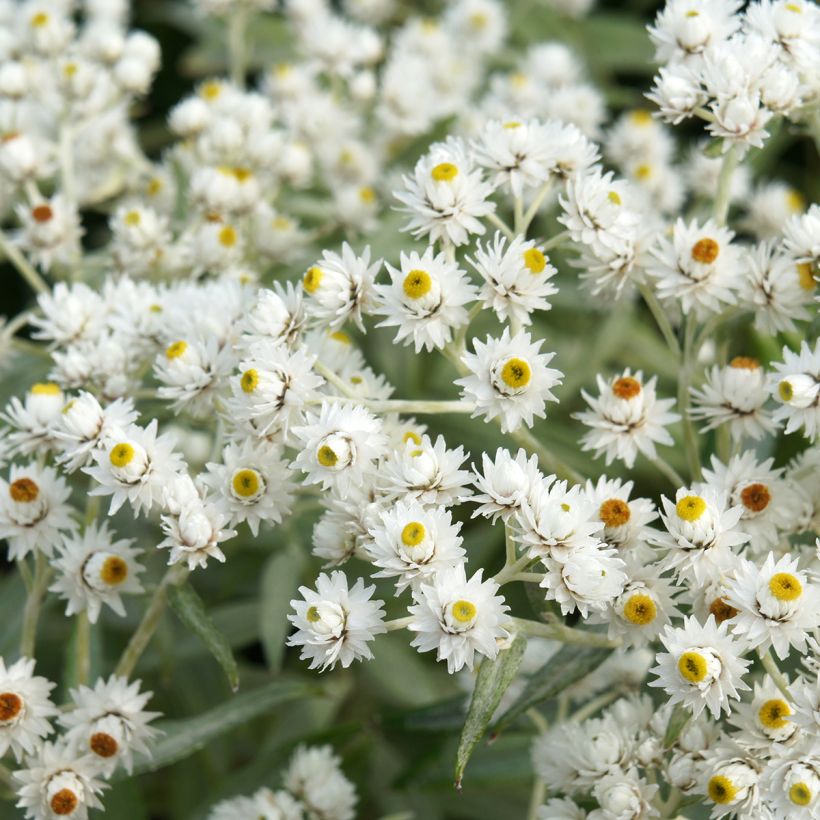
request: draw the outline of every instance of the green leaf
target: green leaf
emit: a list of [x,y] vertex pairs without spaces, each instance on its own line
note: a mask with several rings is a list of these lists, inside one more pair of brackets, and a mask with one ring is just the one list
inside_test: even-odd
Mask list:
[[136,774],[157,770],[187,757],[221,735],[265,713],[280,704],[320,694],[321,690],[305,683],[289,681],[275,681],[265,686],[236,696],[209,711],[192,718],[159,722],[156,726],[164,734],[153,747],[151,757],[139,761],[134,769]]
[[294,550],[284,550],[273,555],[267,562],[262,573],[259,616],[259,632],[269,669],[274,672],[278,672],[282,666],[285,642],[291,624],[287,619],[287,614],[290,608],[290,602],[297,590],[303,562],[301,554]]
[[460,787],[466,766],[476,745],[483,736],[505,692],[519,669],[526,645],[526,637],[518,633],[509,648],[500,651],[494,660],[485,659],[481,664],[464,726],[461,733],[456,758],[455,776],[456,786]]
[[200,638],[226,673],[230,687],[234,691],[238,690],[239,682],[238,668],[225,635],[218,631],[207,613],[203,602],[189,582],[179,585],[168,585],[168,599],[177,616],[190,630]]
[[494,731],[498,733],[520,715],[532,707],[556,696],[598,667],[609,655],[611,649],[570,646],[563,647],[538,670],[530,678],[524,690],[519,697],[495,724]]
[[445,733],[454,732],[462,726],[467,704],[465,696],[457,695],[429,705],[399,712],[389,713],[383,718],[383,723],[390,728],[399,731],[427,733]]
[[678,704],[675,707],[668,721],[664,736],[663,743],[665,748],[670,748],[675,742],[684,728],[691,718],[691,712]]
[[703,149],[703,154],[706,156],[714,159],[719,158],[723,155],[723,146],[724,142],[722,138],[712,138]]
[[0,582],[0,621],[4,625],[0,633],[0,656],[10,660],[18,650],[20,639],[26,595],[26,591],[19,572],[11,572]]

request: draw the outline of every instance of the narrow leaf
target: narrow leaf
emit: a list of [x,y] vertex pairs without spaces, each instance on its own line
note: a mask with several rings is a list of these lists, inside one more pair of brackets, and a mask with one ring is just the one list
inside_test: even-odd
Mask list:
[[155,725],[164,733],[153,747],[151,757],[140,760],[135,767],[135,773],[154,771],[187,757],[221,735],[269,711],[274,707],[283,703],[316,695],[322,692],[317,687],[298,682],[275,681],[265,686],[235,696],[211,710],[192,718],[162,721]]
[[494,660],[484,659],[479,669],[473,694],[460,738],[456,758],[455,776],[456,786],[460,788],[466,766],[476,745],[484,734],[505,692],[519,669],[526,645],[526,636],[518,634],[509,648],[501,650]]
[[530,677],[524,690],[513,704],[495,724],[494,731],[498,733],[526,710],[556,696],[599,666],[608,656],[612,650],[608,649],[572,646],[563,647],[538,670]]
[[678,704],[675,707],[671,714],[665,731],[663,743],[665,748],[671,747],[675,742],[691,717],[691,712]]
[[187,627],[202,640],[224,671],[232,690],[237,691],[239,684],[238,668],[227,639],[215,626],[206,611],[204,603],[188,582],[178,586],[172,584],[168,588],[168,599],[176,614]]
[[278,672],[282,666],[285,642],[290,626],[287,616],[291,600],[297,591],[302,565],[301,555],[292,550],[286,550],[277,553],[268,560],[262,573],[259,618],[259,632],[269,669],[274,672]]

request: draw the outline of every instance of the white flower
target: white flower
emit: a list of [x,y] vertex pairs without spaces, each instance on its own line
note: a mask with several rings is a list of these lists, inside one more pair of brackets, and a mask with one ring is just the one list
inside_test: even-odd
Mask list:
[[763,682],[755,682],[751,701],[739,703],[728,722],[740,730],[736,737],[741,744],[749,748],[757,749],[762,753],[767,753],[773,744],[787,744],[791,746],[800,741],[802,735],[800,727],[795,720],[794,709],[770,679],[766,678]]
[[443,507],[426,508],[415,501],[404,502],[399,501],[395,506],[380,513],[378,524],[369,530],[373,541],[367,552],[374,565],[380,569],[373,577],[396,578],[396,588],[399,593],[411,585],[426,581],[444,568],[455,566],[463,561],[466,553],[461,545],[463,540],[459,534],[461,524],[452,522],[451,513]]
[[392,284],[375,286],[382,303],[374,312],[385,316],[378,327],[397,327],[396,341],[413,342],[415,350],[441,348],[451,340],[453,330],[468,324],[468,313],[464,306],[475,299],[476,293],[463,270],[454,262],[448,261],[444,253],[435,254],[433,247],[428,247],[422,256],[415,252],[400,254],[400,270],[386,264]]
[[94,339],[101,328],[105,313],[102,300],[98,293],[82,283],[75,283],[69,286],[59,281],[51,292],[42,294],[38,297],[38,304],[44,316],[32,315],[31,324],[38,329],[32,334],[33,338],[49,341],[62,346],[79,341]]
[[289,465],[281,457],[277,446],[247,439],[240,445],[232,444],[223,448],[222,463],[208,463],[201,480],[218,496],[217,504],[229,517],[229,524],[232,528],[245,520],[254,536],[258,535],[260,522],[281,523],[284,517],[289,514],[293,501],[293,489]]
[[21,223],[21,229],[17,240],[19,245],[34,262],[44,270],[48,270],[55,264],[68,265],[80,255],[80,239],[83,233],[76,205],[67,200],[63,194],[57,194],[47,201],[43,201],[33,206],[17,205],[15,211]]
[[67,601],[66,616],[87,610],[89,622],[96,623],[103,605],[107,605],[121,617],[126,616],[121,594],[140,594],[144,590],[137,576],[145,569],[136,560],[141,551],[131,546],[134,539],[114,540],[106,522],[98,524],[92,523],[86,528],[82,536],[68,537],[58,549],[58,556],[51,563],[59,575],[49,589]]
[[673,399],[657,399],[655,391],[656,376],[644,384],[642,374],[639,370],[633,376],[628,368],[623,375],[606,382],[600,375],[596,377],[600,397],[594,398],[583,390],[582,394],[591,409],[574,415],[584,424],[592,429],[582,437],[582,449],[595,451],[596,458],[605,453],[607,466],[617,458],[631,469],[639,451],[652,461],[656,458],[655,443],[670,445],[674,442],[666,426],[681,419],[679,415],[668,410],[676,403]]
[[735,565],[732,548],[748,541],[750,537],[741,531],[738,525],[743,512],[743,506],[728,506],[726,494],[707,486],[692,489],[682,488],[677,490],[674,503],[663,495],[661,517],[668,533],[657,533],[653,540],[660,546],[669,549],[665,558],[665,568],[676,572],[679,577],[693,578],[698,584]]
[[526,450],[520,448],[514,458],[508,450],[500,448],[496,451],[494,462],[486,452],[482,453],[483,474],[473,465],[474,478],[473,483],[478,492],[469,499],[479,505],[471,517],[482,516],[490,518],[494,522],[500,515],[504,521],[509,521],[512,516],[519,514],[529,498],[532,491],[544,478],[538,467],[538,457],[534,454],[528,457]]
[[156,546],[160,549],[170,548],[168,566],[185,561],[189,570],[206,567],[209,557],[224,563],[225,557],[218,544],[235,536],[237,531],[227,528],[228,516],[208,498],[204,498],[191,479],[187,474],[178,474],[167,482],[163,490],[163,505],[167,512],[161,516],[162,528],[165,539]]
[[451,136],[446,142],[433,144],[427,153],[418,160],[412,175],[402,177],[406,190],[393,193],[403,206],[400,210],[410,215],[410,220],[404,228],[418,237],[427,236],[430,243],[445,241],[457,246],[468,243],[470,234],[484,234],[485,228],[480,220],[495,211],[495,204],[489,200],[493,187],[483,180],[481,172],[475,169],[463,143]]
[[473,417],[482,416],[488,421],[500,416],[501,432],[512,432],[523,422],[528,428],[533,425],[533,417],[546,418],[544,407],[547,400],[558,401],[550,389],[561,383],[562,372],[545,366],[554,358],[554,353],[543,354],[539,352],[543,340],[532,342],[529,333],[522,331],[511,337],[509,329],[505,328],[500,339],[487,338],[486,344],[474,338],[475,353],[465,353],[461,359],[472,374],[454,382],[463,387],[462,396],[476,403]]
[[820,745],[815,737],[791,750],[772,755],[761,777],[760,784],[763,793],[778,817],[793,820],[816,820],[820,811]]
[[306,473],[305,483],[322,485],[325,489],[335,485],[341,489],[362,484],[367,474],[374,469],[375,463],[385,452],[387,445],[380,420],[361,406],[322,402],[319,417],[309,413],[306,418],[307,424],[293,428],[293,432],[303,445],[293,464]]
[[109,514],[113,514],[127,501],[131,504],[135,518],[143,510],[148,511],[159,501],[168,482],[182,467],[182,458],[173,450],[174,440],[169,434],[157,435],[158,420],[154,419],[143,429],[134,423],[116,435],[112,435],[106,448],[93,451],[95,464],[82,469],[98,483],[88,494],[94,496],[112,496]]
[[0,756],[4,756],[10,748],[18,762],[26,754],[32,754],[43,739],[53,731],[49,719],[60,713],[50,699],[50,692],[56,685],[43,677],[34,675],[35,660],[23,657],[8,667],[0,657]]
[[23,402],[18,397],[12,397],[4,412],[0,416],[7,423],[15,429],[7,437],[11,452],[18,452],[27,455],[34,453],[47,453],[56,443],[52,427],[58,418],[65,403],[64,395],[58,384],[47,382],[34,384],[26,394]]
[[765,130],[765,126],[772,116],[772,112],[763,105],[759,94],[741,91],[733,96],[717,100],[710,106],[715,118],[707,127],[712,136],[723,139],[725,151],[733,144],[741,154],[751,147],[761,148],[769,132]]
[[738,356],[732,359],[726,367],[713,366],[707,373],[706,381],[701,388],[692,387],[693,406],[690,410],[690,418],[707,421],[701,430],[706,431],[728,424],[732,440],[739,441],[746,435],[758,442],[766,433],[771,434],[776,429],[769,411],[764,408],[769,396],[766,376],[758,360],[750,357]]
[[273,290],[259,290],[253,305],[245,317],[241,342],[244,347],[249,347],[252,342],[265,340],[281,341],[292,347],[296,345],[300,339],[306,322],[306,311],[302,295],[302,288],[295,287],[290,281],[284,284],[277,281],[273,283]]
[[650,784],[643,779],[634,767],[625,771],[620,769],[609,773],[595,783],[593,792],[601,808],[590,812],[587,820],[643,820],[661,815],[652,802],[658,789],[657,785]]
[[619,479],[609,479],[602,474],[595,485],[588,479],[584,491],[588,499],[597,510],[596,517],[602,524],[601,540],[625,554],[630,553],[646,557],[647,553],[645,545],[652,530],[648,525],[658,517],[655,504],[647,498],[630,498],[633,487],[633,481],[624,482]]
[[8,540],[8,559],[13,560],[24,558],[29,552],[40,551],[48,556],[52,555],[55,547],[67,533],[73,533],[77,527],[71,515],[72,509],[68,502],[70,490],[65,481],[50,467],[39,468],[33,463],[25,466],[15,464],[11,465],[8,483],[0,478],[0,537]]
[[438,436],[434,444],[425,433],[419,445],[412,439],[408,440],[402,450],[393,452],[381,465],[378,478],[383,491],[391,497],[413,499],[430,506],[450,505],[470,495],[469,485],[471,477],[469,471],[459,469],[468,456],[462,446],[449,450],[443,437]]
[[660,109],[661,118],[668,123],[677,125],[685,119],[693,115],[694,111],[706,102],[707,97],[702,88],[698,74],[683,63],[675,63],[660,69],[654,80],[652,91],[645,96],[657,104]]
[[128,682],[126,678],[112,675],[107,681],[99,677],[93,688],[83,685],[69,691],[74,708],[60,716],[60,723],[66,729],[65,740],[79,755],[90,754],[96,757],[98,766],[109,777],[120,763],[129,774],[133,765],[133,752],[150,755],[148,743],[159,733],[149,723],[161,714],[157,712],[146,711],[145,707],[152,696],[152,692],[140,692],[140,681]]
[[786,250],[795,260],[799,262],[812,264],[816,267],[820,261],[820,210],[820,204],[814,202],[806,213],[792,216],[783,228],[783,243]]
[[18,801],[16,806],[25,810],[25,817],[31,820],[52,820],[56,817],[69,817],[73,820],[88,820],[88,809],[103,808],[98,796],[106,786],[97,777],[99,771],[97,763],[91,755],[78,756],[64,742],[54,743],[46,742],[39,749],[36,755],[27,760],[27,768],[16,771],[13,777],[21,784],[17,788]]
[[299,591],[304,600],[292,600],[291,605],[295,612],[287,618],[298,630],[288,638],[288,646],[302,646],[300,658],[309,660],[311,669],[319,668],[321,672],[339,663],[346,669],[354,660],[371,659],[373,655],[368,645],[376,635],[385,632],[383,602],[371,599],[376,586],[365,587],[361,578],[350,588],[346,574],[338,570],[328,575],[322,572],[316,580],[316,591],[301,586]]
[[526,240],[518,234],[507,247],[507,240],[497,231],[492,241],[483,246],[477,242],[475,258],[466,258],[483,279],[479,295],[485,306],[493,309],[501,322],[511,321],[523,325],[531,324],[532,319],[530,314],[537,310],[549,310],[551,306],[546,297],[557,292],[557,288],[549,281],[557,272],[533,240]]
[[303,288],[311,297],[306,306],[309,315],[332,329],[339,329],[348,319],[363,331],[362,316],[371,312],[375,304],[374,280],[382,264],[381,258],[370,265],[370,247],[366,247],[361,256],[357,257],[349,245],[344,242],[341,255],[325,250],[321,260],[308,269],[303,279]]
[[775,412],[773,417],[775,422],[786,421],[785,433],[790,433],[803,427],[805,436],[813,441],[820,430],[820,340],[816,344],[813,352],[807,342],[802,341],[799,353],[795,353],[784,347],[782,353],[784,362],[772,362],[777,373],[772,380],[771,390],[773,397],[782,404]]
[[820,590],[807,577],[806,573],[797,569],[798,561],[786,555],[775,561],[774,554],[770,552],[761,568],[751,561],[741,559],[726,587],[725,601],[739,611],[730,622],[734,634],[746,640],[750,647],[765,650],[771,645],[781,661],[788,656],[790,646],[805,654],[807,637],[820,626]]
[[654,260],[648,265],[648,273],[657,280],[657,290],[659,298],[678,300],[685,315],[692,312],[700,319],[722,310],[722,303],[734,305],[737,301],[736,289],[740,287],[742,279],[742,258],[739,249],[731,243],[735,233],[724,227],[720,227],[709,219],[702,227],[694,220],[687,225],[680,217],[674,224],[671,240],[659,234],[656,247],[652,249]]
[[751,662],[740,657],[742,646],[728,635],[728,623],[717,625],[712,615],[703,626],[692,616],[684,619],[683,627],[667,626],[660,638],[668,652],[657,654],[658,665],[651,670],[659,678],[649,682],[649,686],[664,688],[672,704],[681,703],[697,717],[706,707],[717,720],[722,712],[731,713],[730,698],[740,699],[738,692],[749,688],[741,679]]
[[448,672],[453,674],[465,666],[472,670],[476,652],[492,659],[498,654],[498,640],[509,636],[501,623],[509,608],[505,605],[503,596],[497,595],[498,585],[491,579],[482,582],[482,570],[478,571],[467,581],[463,562],[456,567],[443,569],[434,575],[430,584],[422,583],[412,591],[415,603],[408,609],[414,617],[407,630],[418,633],[410,644],[422,652],[437,649],[437,660],[447,662]]
[[354,820],[357,797],[354,786],[344,775],[341,770],[341,761],[333,752],[330,746],[307,748],[302,746],[297,749],[290,762],[284,776],[284,787],[303,804],[309,816],[329,820]]
[[743,747],[732,738],[726,738],[705,754],[701,769],[701,783],[696,790],[706,794],[713,805],[710,818],[718,818],[729,815],[733,817],[760,820],[772,820],[772,815],[762,801],[763,796],[760,787],[760,777],[763,764],[758,754]]

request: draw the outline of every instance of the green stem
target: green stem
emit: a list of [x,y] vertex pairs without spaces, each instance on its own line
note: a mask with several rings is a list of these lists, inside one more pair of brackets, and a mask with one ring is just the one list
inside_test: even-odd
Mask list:
[[546,796],[546,784],[537,775],[534,779],[531,792],[527,816],[528,820],[537,820],[539,814],[539,810],[543,803]]
[[229,74],[231,82],[239,88],[245,88],[245,77],[247,10],[240,5],[236,10],[231,12],[228,21]]
[[542,249],[545,253],[550,250],[560,245],[570,238],[570,233],[568,230],[564,230],[555,235],[541,246]]
[[182,585],[189,573],[187,567],[181,564],[176,564],[168,568],[156,589],[145,612],[142,620],[133,634],[114,671],[116,675],[128,678],[133,671],[141,656],[148,645],[161,620],[167,601],[167,587],[171,585]]
[[690,416],[690,383],[694,361],[694,340],[696,332],[696,321],[693,313],[685,318],[685,334],[683,354],[678,379],[678,409],[681,414],[684,438],[684,447],[692,480],[701,480],[702,476],[699,455],[699,446],[697,434]]
[[648,284],[644,283],[637,286],[643,298],[670,349],[675,355],[679,357],[681,352],[679,342],[669,319],[666,313]]
[[713,213],[716,223],[720,226],[725,226],[730,205],[731,183],[732,176],[738,164],[739,157],[737,147],[733,145],[724,155],[718,179],[717,191],[715,196]]
[[20,649],[21,657],[34,657],[37,627],[42,603],[51,575],[50,565],[45,555],[39,550],[35,550],[35,571],[31,589],[28,593],[24,608],[23,622]]
[[563,479],[576,483],[583,483],[584,479],[577,471],[562,462],[545,448],[534,436],[529,429],[522,426],[510,434],[514,441],[529,451],[536,453],[545,469]]
[[539,190],[524,214],[521,227],[521,232],[525,237],[531,223],[543,201],[546,196],[551,189],[553,181],[551,176]]
[[513,617],[509,618],[515,629],[527,635],[547,638],[569,644],[598,648],[616,648],[621,645],[621,641],[610,641],[605,634],[586,631],[568,627],[554,620],[546,623]]
[[568,720],[580,723],[582,722],[621,696],[622,692],[617,686],[600,694],[586,703],[570,716]]
[[686,487],[686,482],[678,472],[660,456],[656,454],[656,458],[650,461],[665,475],[672,485],[677,488]]
[[0,249],[29,285],[38,293],[48,293],[50,289],[46,282],[24,256],[16,246],[12,244],[6,235],[0,229]]
[[76,629],[76,653],[75,676],[75,684],[80,685],[87,684],[90,678],[90,625],[87,610],[83,610],[77,614]]
[[514,239],[515,234],[511,228],[494,213],[489,213],[486,218],[510,240]]
[[313,369],[323,377],[329,383],[333,386],[346,397],[354,397],[354,392],[349,385],[327,366],[317,360],[313,363]]
[[504,521],[505,545],[505,566],[508,566],[512,564],[516,561],[516,546],[512,534],[512,530],[508,523]]
[[372,400],[343,396],[334,396],[316,400],[308,403],[316,404],[322,401],[332,400],[340,403],[361,405],[377,413],[408,413],[428,414],[451,413],[472,413],[476,407],[473,403],[459,400],[428,401],[420,400]]
[[514,197],[514,225],[513,230],[516,235],[521,235],[524,233],[523,226],[524,217],[523,208],[523,202],[521,197]]
[[491,579],[499,586],[500,586],[512,580],[514,576],[531,563],[533,559],[526,555],[510,563],[508,561],[503,568]]
[[765,652],[758,650],[758,655],[764,668],[777,687],[786,698],[788,702],[792,702],[792,696],[788,687],[788,681],[779,668],[771,652],[771,647]]

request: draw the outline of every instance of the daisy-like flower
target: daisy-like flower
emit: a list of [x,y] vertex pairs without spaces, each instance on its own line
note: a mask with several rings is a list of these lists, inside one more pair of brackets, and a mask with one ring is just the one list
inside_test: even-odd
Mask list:
[[798,262],[809,265],[809,272],[816,271],[820,262],[820,203],[813,203],[806,213],[793,216],[788,220],[783,230],[783,241],[786,251]]
[[346,574],[335,570],[330,575],[323,573],[317,578],[315,591],[305,587],[298,588],[303,600],[291,600],[291,607],[296,611],[287,618],[298,630],[288,638],[288,646],[302,646],[300,658],[309,660],[311,669],[333,669],[338,662],[346,669],[356,660],[373,658],[369,644],[377,634],[385,633],[383,601],[371,599],[376,586],[365,587],[361,578],[350,588]]
[[777,817],[786,818],[790,820],[816,820],[820,811],[820,745],[816,738],[807,739],[793,749],[773,755],[761,777],[761,787]]
[[281,458],[279,447],[261,442],[246,440],[240,445],[230,444],[224,448],[222,463],[208,463],[201,479],[218,497],[217,505],[230,517],[228,523],[232,528],[245,520],[254,536],[258,535],[260,524],[264,522],[280,523],[290,511],[293,500],[292,474],[288,463]]
[[473,465],[474,477],[473,483],[478,492],[469,499],[480,506],[473,512],[472,517],[481,516],[489,518],[494,522],[500,516],[506,523],[514,516],[519,515],[530,497],[531,492],[544,478],[538,466],[538,457],[534,454],[528,457],[527,451],[522,448],[513,457],[507,449],[498,448],[493,461],[486,452],[482,453],[483,474]]
[[728,721],[740,731],[736,736],[739,742],[746,747],[758,749],[762,753],[767,753],[773,744],[785,744],[792,746],[800,740],[801,736],[800,726],[794,720],[794,709],[771,680],[767,678],[760,682],[755,682],[752,697],[749,701],[739,703]]
[[158,422],[155,418],[143,429],[134,423],[116,435],[112,435],[106,448],[92,451],[95,464],[82,469],[99,484],[88,493],[93,496],[111,496],[109,514],[113,515],[128,500],[136,517],[144,510],[149,512],[155,503],[161,500],[164,489],[173,476],[182,469],[182,459],[174,450],[174,438],[168,434],[157,435]]
[[774,554],[770,552],[761,568],[751,561],[741,559],[731,579],[726,582],[727,593],[725,597],[727,603],[739,611],[731,621],[733,634],[741,637],[753,648],[764,650],[770,646],[782,661],[789,655],[790,646],[802,653],[806,653],[807,637],[820,626],[820,590],[808,578],[805,572],[798,570],[798,560],[785,555],[775,562]]
[[322,485],[325,489],[335,486],[341,489],[362,484],[367,474],[374,469],[375,463],[385,452],[387,444],[380,421],[362,406],[323,402],[319,416],[308,414],[305,425],[294,427],[293,431],[303,446],[293,463],[305,473],[305,483]]
[[526,240],[518,234],[507,246],[507,239],[497,231],[492,241],[483,246],[477,242],[475,258],[466,258],[483,279],[479,295],[484,304],[493,310],[501,322],[511,321],[520,325],[531,325],[531,313],[537,310],[548,310],[552,307],[546,298],[557,292],[557,288],[549,281],[558,272],[533,240]]
[[205,499],[187,474],[179,474],[170,480],[163,492],[164,504],[167,514],[161,515],[162,529],[166,538],[157,545],[158,549],[169,548],[168,566],[185,561],[190,570],[206,567],[209,557],[223,563],[226,557],[218,545],[235,536],[237,531],[227,528],[228,518],[210,499]]
[[46,453],[56,444],[52,428],[65,403],[63,392],[58,384],[47,382],[33,384],[22,402],[18,397],[12,397],[4,412],[0,414],[0,418],[15,429],[6,437],[11,451],[28,455],[35,453]]
[[316,357],[301,350],[291,350],[285,345],[274,341],[265,340],[251,344],[244,358],[240,361],[239,372],[230,382],[233,395],[226,405],[231,418],[247,425],[259,436],[265,436],[280,429],[288,430],[291,424],[302,418],[302,409],[308,401],[318,395],[318,388],[324,384],[324,379],[313,371],[313,367]]
[[441,570],[434,575],[430,584],[422,583],[413,591],[414,605],[408,607],[413,619],[408,627],[409,631],[417,633],[411,644],[421,652],[437,649],[437,660],[446,661],[450,675],[466,666],[472,670],[476,652],[491,659],[498,654],[498,640],[509,636],[501,624],[508,609],[502,596],[497,594],[499,587],[492,579],[482,581],[482,570],[478,571],[467,581],[465,567],[462,563],[455,567]]
[[775,422],[786,421],[785,433],[790,433],[802,428],[806,437],[813,441],[820,430],[820,340],[816,344],[814,350],[804,340],[798,354],[783,347],[783,362],[772,362],[777,373],[772,380],[771,390],[773,397],[782,405],[776,409],[773,417]]
[[791,685],[790,691],[793,695],[793,714],[790,719],[797,725],[806,730],[806,732],[814,736],[820,735],[820,678],[815,674],[811,680],[806,677],[799,677],[796,682]]
[[651,532],[649,524],[658,517],[654,503],[646,498],[630,498],[634,484],[631,480],[624,483],[621,479],[609,479],[603,474],[595,485],[588,479],[584,490],[587,497],[597,510],[597,519],[601,522],[602,532],[598,536],[608,545],[626,553],[642,555],[646,552],[645,545]]
[[771,820],[771,816],[761,802],[760,781],[763,765],[758,754],[743,747],[733,739],[725,739],[707,752],[703,760],[701,782],[696,789],[707,795],[712,804],[711,818],[718,818],[730,815],[737,818],[760,818],[760,820]]
[[453,261],[448,261],[444,253],[436,253],[431,245],[421,256],[416,252],[400,254],[400,270],[385,264],[393,282],[389,285],[375,285],[382,303],[374,312],[386,317],[376,326],[383,327],[397,327],[396,341],[413,342],[416,352],[441,348],[451,340],[453,330],[468,323],[468,313],[464,306],[475,299],[476,293],[463,270]]
[[606,774],[593,785],[593,792],[601,808],[590,815],[594,820],[636,820],[646,818],[657,817],[658,813],[652,801],[660,787],[654,784],[650,784],[640,776],[637,769],[633,767],[626,770],[617,769]]
[[690,410],[690,418],[707,422],[701,429],[707,431],[728,423],[732,439],[739,442],[745,435],[757,441],[768,433],[772,433],[776,428],[771,418],[771,413],[764,407],[769,397],[766,375],[758,360],[750,357],[739,356],[732,359],[727,367],[714,366],[707,373],[706,381],[700,388],[692,387],[693,406]]
[[722,711],[731,712],[730,698],[740,699],[738,692],[749,688],[741,679],[751,662],[741,657],[743,647],[729,635],[727,622],[717,625],[712,615],[703,626],[693,617],[685,618],[682,627],[667,626],[659,639],[668,651],[656,655],[658,664],[650,671],[658,676],[657,680],[650,681],[648,686],[664,688],[672,704],[681,703],[697,717],[706,707],[717,720]]
[[403,176],[405,190],[393,193],[402,204],[401,210],[410,215],[410,221],[402,228],[417,237],[427,236],[430,243],[445,241],[457,246],[468,243],[470,234],[484,234],[485,228],[480,220],[495,211],[496,206],[489,198],[493,190],[493,186],[483,180],[480,170],[476,170],[463,142],[451,136],[445,143],[436,143],[418,161],[411,176]]
[[402,450],[393,452],[381,465],[378,477],[383,492],[390,497],[398,499],[418,500],[421,504],[431,506],[448,506],[463,500],[471,495],[469,487],[471,476],[467,470],[460,469],[468,455],[461,446],[449,450],[442,435],[437,437],[434,444],[426,433],[421,438],[420,444],[413,439],[408,440]]
[[622,460],[628,468],[632,468],[639,451],[653,461],[656,457],[655,443],[673,445],[673,439],[665,427],[681,418],[669,409],[676,403],[673,399],[657,399],[655,390],[656,376],[644,384],[641,370],[632,375],[630,369],[626,369],[624,374],[607,382],[600,375],[596,377],[599,393],[597,399],[582,390],[582,395],[591,409],[576,414],[575,418],[592,429],[581,439],[582,449],[595,451],[596,458],[605,455],[607,466],[615,459]]
[[90,754],[94,756],[100,769],[109,777],[120,763],[129,774],[132,770],[134,751],[146,755],[150,754],[148,743],[159,733],[148,724],[161,714],[157,712],[146,711],[145,707],[152,696],[152,692],[140,692],[140,681],[128,682],[126,678],[112,675],[107,681],[99,677],[93,688],[81,686],[69,692],[75,708],[60,716],[60,723],[66,729],[65,740],[80,755]]
[[50,292],[41,294],[38,298],[38,305],[44,315],[32,315],[31,322],[36,329],[32,334],[33,338],[48,341],[57,346],[66,346],[72,343],[96,338],[104,321],[105,311],[102,298],[98,293],[83,283],[74,283],[69,285],[59,281]]
[[52,555],[56,544],[60,543],[65,534],[74,532],[77,526],[71,516],[72,508],[68,503],[70,490],[65,481],[50,467],[39,467],[34,463],[27,465],[12,464],[8,481],[0,479],[0,538],[6,538],[9,548],[8,555],[9,561],[23,558],[30,552],[39,550],[48,556]]
[[[309,817],[324,818],[328,820],[354,820],[357,797],[354,786],[344,775],[341,769],[341,759],[333,753],[331,746],[309,748],[299,747],[294,754],[284,775],[283,785],[300,803],[303,808],[307,810]],[[285,816],[282,820],[291,820]]]
[[60,713],[50,699],[50,692],[56,685],[43,677],[34,675],[35,660],[23,657],[8,667],[0,657],[0,758],[10,749],[18,761],[26,754],[31,754],[45,737],[53,731],[49,719]]
[[362,316],[371,312],[375,304],[374,280],[382,264],[382,259],[370,264],[370,247],[366,247],[360,256],[356,256],[349,244],[343,243],[341,255],[325,250],[322,259],[308,269],[303,278],[302,285],[310,298],[306,306],[309,315],[332,329],[338,329],[348,320],[353,322],[360,330],[364,330]]
[[678,300],[685,315],[692,312],[700,318],[719,312],[724,304],[734,304],[738,301],[736,291],[741,285],[743,267],[741,253],[737,246],[731,244],[734,233],[710,220],[700,227],[695,220],[688,224],[678,218],[673,228],[671,240],[662,235],[658,236],[656,247],[652,249],[653,260],[648,267],[648,273],[655,278],[659,298]]
[[36,755],[27,760],[27,768],[14,772],[14,778],[18,781],[16,806],[25,811],[25,817],[31,820],[52,820],[57,817],[69,817],[73,820],[88,820],[88,810],[103,808],[98,796],[106,786],[98,777],[99,769],[97,762],[91,755],[78,756],[65,742],[52,743],[47,741],[39,749]]
[[108,606],[121,617],[126,615],[121,596],[125,594],[138,594],[144,591],[138,577],[144,568],[136,561],[141,551],[137,548],[132,547],[133,539],[123,539],[115,540],[105,521],[98,525],[93,523],[86,528],[82,536],[68,537],[58,549],[58,555],[52,563],[57,572],[57,578],[49,589],[57,594],[66,601],[66,616],[87,610],[89,622],[96,623],[103,605]]
[[306,323],[306,310],[302,296],[303,290],[289,282],[283,284],[277,281],[273,283],[273,290],[262,289],[257,293],[255,303],[246,316],[241,339],[242,346],[246,347],[254,342],[267,340],[283,342],[292,348],[300,339]]
[[69,400],[65,405],[53,429],[61,451],[56,460],[69,473],[91,463],[95,449],[105,449],[113,437],[120,431],[129,428],[136,421],[138,414],[134,409],[132,399],[117,399],[104,407],[99,402],[91,393],[82,390],[79,395]]
[[712,470],[703,469],[705,483],[719,491],[725,492],[732,506],[742,506],[743,512],[737,528],[749,535],[749,548],[758,553],[776,547],[781,538],[781,531],[789,532],[795,517],[795,505],[800,503],[794,492],[784,480],[782,469],[772,470],[773,458],[758,462],[753,451],[747,451],[735,456],[725,465],[712,455]]
[[660,546],[669,549],[664,560],[665,569],[672,570],[680,577],[693,578],[699,584],[733,567],[735,562],[732,548],[746,543],[750,537],[739,529],[739,522],[743,512],[743,506],[728,506],[726,494],[705,486],[698,491],[682,488],[677,490],[674,502],[663,495],[661,517],[667,532],[654,534],[653,540]]
[[453,523],[451,513],[442,507],[426,508],[415,501],[400,502],[393,507],[380,513],[378,524],[369,531],[373,541],[368,551],[373,564],[380,569],[373,577],[396,578],[396,587],[399,594],[409,586],[426,581],[442,569],[456,566],[464,560],[465,550],[461,546],[460,523]]
[[454,382],[462,388],[462,397],[475,403],[473,417],[482,416],[488,421],[499,417],[502,432],[513,432],[522,422],[528,427],[532,426],[534,417],[546,418],[545,401],[558,401],[551,389],[562,382],[563,372],[547,367],[555,353],[540,353],[542,340],[532,341],[529,333],[522,331],[511,337],[509,328],[505,328],[500,339],[487,338],[486,344],[474,338],[475,353],[464,353],[463,361],[471,374]]

